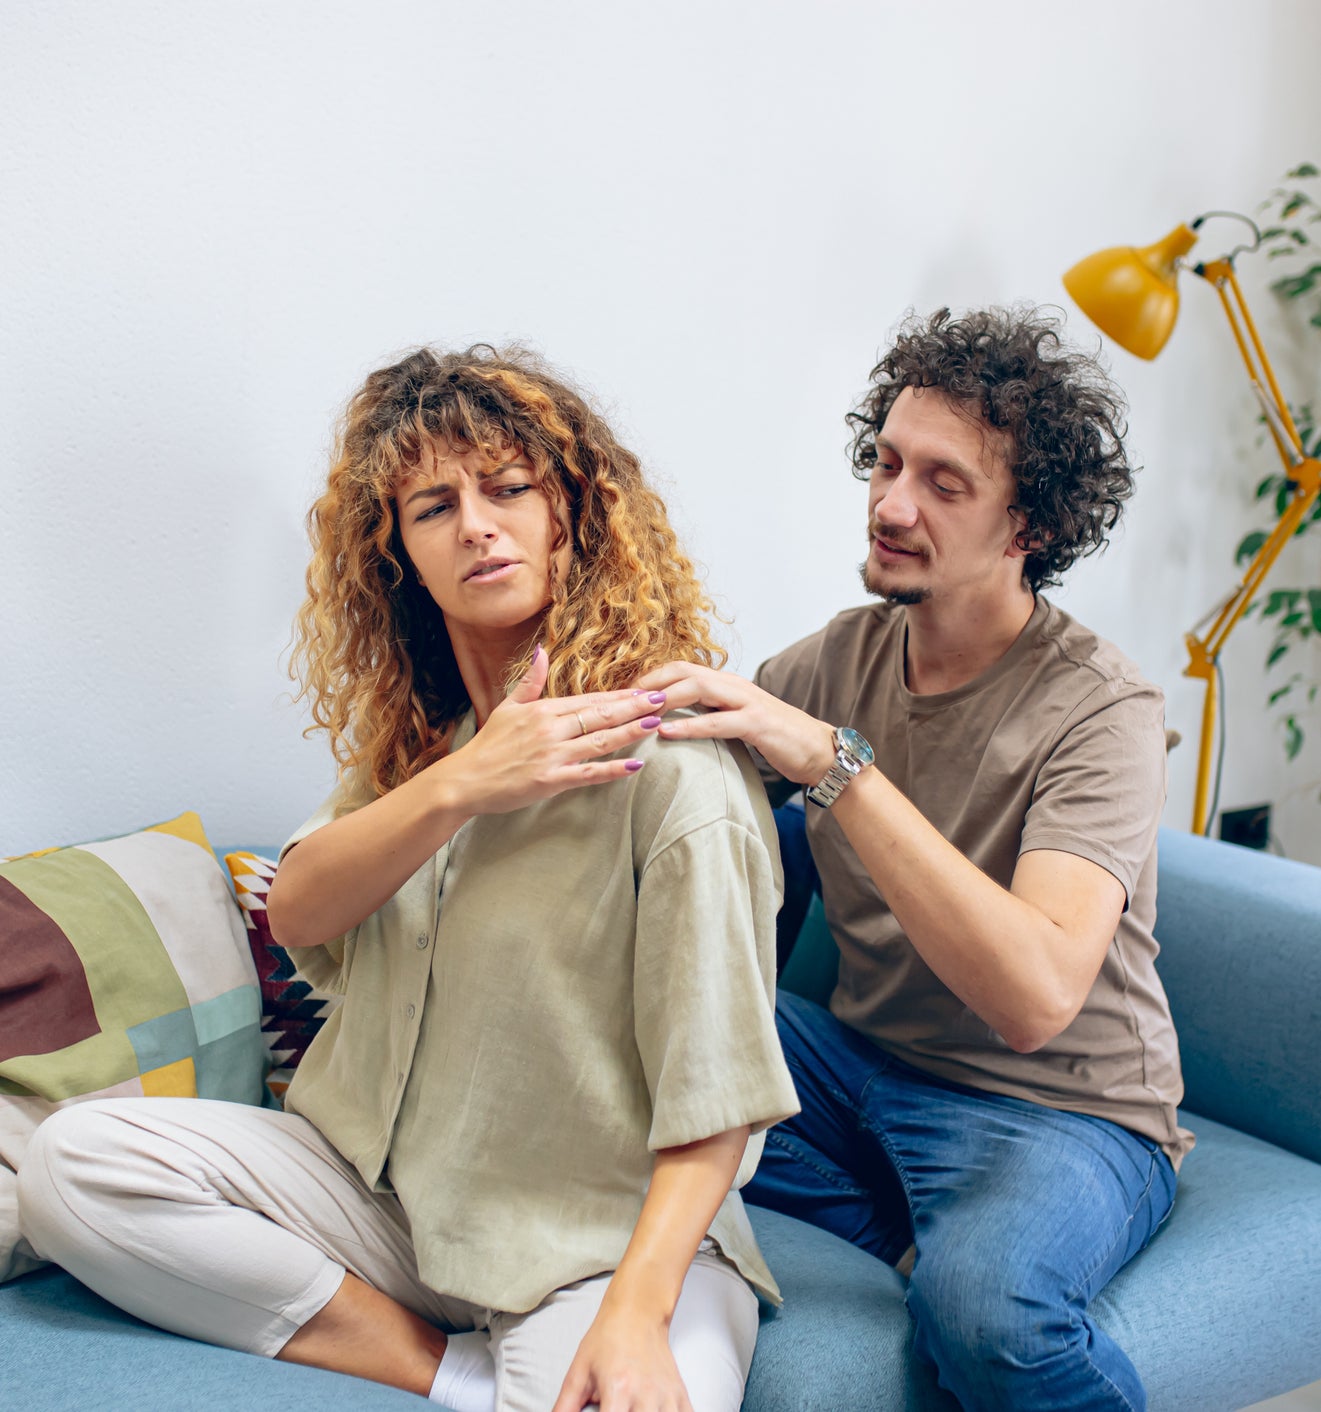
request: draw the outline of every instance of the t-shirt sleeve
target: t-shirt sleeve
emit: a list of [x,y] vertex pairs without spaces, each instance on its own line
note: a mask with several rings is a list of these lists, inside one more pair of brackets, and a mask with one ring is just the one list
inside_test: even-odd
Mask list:
[[1163,696],[1154,686],[1112,681],[1099,686],[1078,710],[1038,774],[1018,853],[1050,848],[1083,857],[1112,873],[1126,889],[1126,908],[1154,844],[1167,790]]
[[649,859],[639,879],[634,968],[635,1035],[654,1109],[648,1147],[655,1150],[691,1143],[748,1123],[755,1133],[798,1111],[798,1102],[776,1032],[773,1006],[777,893],[771,860],[761,836],[741,823],[724,818],[704,824],[672,842]]

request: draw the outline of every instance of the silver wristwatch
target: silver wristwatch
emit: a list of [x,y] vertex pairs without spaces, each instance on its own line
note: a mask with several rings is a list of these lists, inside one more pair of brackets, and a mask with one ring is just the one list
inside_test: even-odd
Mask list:
[[836,758],[821,781],[805,790],[806,798],[815,804],[824,808],[830,807],[854,777],[874,761],[874,753],[870,744],[860,733],[849,727],[836,727],[834,731]]

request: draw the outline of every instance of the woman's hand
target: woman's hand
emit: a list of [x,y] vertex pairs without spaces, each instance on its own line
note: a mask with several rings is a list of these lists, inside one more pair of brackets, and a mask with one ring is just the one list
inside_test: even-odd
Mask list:
[[640,759],[598,759],[633,744],[661,726],[658,710],[666,705],[666,695],[658,690],[622,690],[546,700],[541,698],[548,672],[547,654],[538,646],[528,670],[468,743],[428,769],[443,780],[454,807],[469,815],[510,812],[570,789],[627,778],[644,766]]
[[579,1412],[588,1404],[597,1404],[602,1412],[692,1412],[691,1405],[669,1345],[667,1325],[628,1308],[612,1309],[609,1289],[598,1315],[580,1343],[552,1412]]
[[603,761],[596,758],[627,746],[658,729],[665,693],[625,690],[541,701],[548,670],[545,652],[539,648],[528,671],[471,741],[374,801],[322,826],[286,854],[268,897],[268,921],[282,946],[297,948],[323,943],[343,934],[387,902],[416,871],[474,815],[506,812],[573,788],[625,778],[642,768],[642,761],[625,759]]
[[673,662],[645,674],[636,685],[646,692],[664,692],[667,710],[698,705],[708,708],[705,714],[662,723],[658,734],[669,739],[738,738],[758,751],[778,774],[795,784],[818,784],[836,758],[832,725],[820,721],[735,674],[685,662]]
[[603,1412],[691,1412],[691,1405],[669,1345],[669,1326],[686,1277],[702,1239],[734,1180],[751,1131],[746,1125],[695,1142],[658,1151],[640,1215],[622,1260],[612,1276],[595,1319],[580,1344],[552,1412],[578,1412],[595,1401]]

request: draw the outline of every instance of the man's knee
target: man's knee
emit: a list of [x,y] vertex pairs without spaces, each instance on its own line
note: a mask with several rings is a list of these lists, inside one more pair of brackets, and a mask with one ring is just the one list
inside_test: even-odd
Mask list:
[[909,1283],[908,1306],[918,1328],[919,1350],[944,1370],[955,1366],[975,1368],[980,1379],[996,1381],[1038,1370],[1084,1332],[1077,1311],[1072,1310],[1062,1296],[1056,1302],[1046,1293],[1029,1293],[1030,1281],[1016,1279],[994,1260],[949,1258],[943,1260],[926,1256],[917,1260]]

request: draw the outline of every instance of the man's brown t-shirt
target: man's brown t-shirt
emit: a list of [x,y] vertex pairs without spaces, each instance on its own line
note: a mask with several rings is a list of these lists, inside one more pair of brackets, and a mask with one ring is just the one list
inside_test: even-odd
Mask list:
[[[830,1002],[833,1014],[912,1066],[956,1083],[1114,1121],[1160,1144],[1176,1167],[1193,1140],[1175,1121],[1183,1090],[1175,1031],[1155,965],[1156,833],[1166,791],[1163,696],[1117,651],[1039,595],[1032,616],[1013,646],[987,672],[951,692],[918,696],[905,686],[906,619],[903,610],[882,602],[853,609],[763,665],[756,678],[769,692],[827,722],[852,726],[872,742],[878,767],[958,850],[1007,889],[1020,854],[1037,849],[1060,850],[1088,859],[1118,878],[1128,899],[1119,927],[1081,1012],[1062,1033],[1034,1053],[1018,1054],[936,977],[912,946],[829,811],[808,806],[808,836],[822,879],[826,914],[841,955],[838,983]],[[774,774],[766,778],[774,803],[782,802],[794,788]]]

